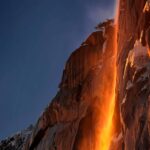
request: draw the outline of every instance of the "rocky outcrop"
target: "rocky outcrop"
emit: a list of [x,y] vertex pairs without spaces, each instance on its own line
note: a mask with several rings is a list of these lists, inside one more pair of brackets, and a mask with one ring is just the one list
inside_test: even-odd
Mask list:
[[21,150],[23,149],[23,145],[26,141],[30,135],[33,129],[33,126],[31,125],[25,130],[23,130],[23,131],[16,134],[12,136],[7,138],[4,140],[0,141],[0,150]]
[[[99,106],[102,106],[103,102],[99,95],[104,92],[101,86],[104,78],[111,78],[111,59],[113,59],[112,52],[112,48],[114,29],[112,25],[101,27],[98,31],[91,34],[85,42],[83,42],[79,49],[72,53],[72,54],[68,60],[65,69],[63,73],[62,81],[60,84],[60,89],[56,96],[47,108],[39,119],[36,125],[32,134],[24,146],[24,150],[34,150],[32,149],[41,150],[55,150],[53,149],[62,150],[68,150],[89,149],[93,149],[95,145],[95,140],[94,142],[96,131],[95,126],[97,122],[97,112],[100,111]],[[104,73],[107,68],[109,75],[105,75]]]

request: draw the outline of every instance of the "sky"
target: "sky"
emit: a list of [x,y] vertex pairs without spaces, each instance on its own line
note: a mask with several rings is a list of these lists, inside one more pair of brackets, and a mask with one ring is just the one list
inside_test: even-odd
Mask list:
[[73,0],[75,1],[67,0],[1,0],[0,3],[0,139],[2,139],[28,127],[31,124],[35,124],[38,118],[46,106],[47,106],[58,91],[58,85],[61,79],[63,69],[66,61],[71,53],[80,46],[80,45],[94,29],[95,26],[100,22],[108,18],[112,18],[114,14],[114,10],[115,0]]

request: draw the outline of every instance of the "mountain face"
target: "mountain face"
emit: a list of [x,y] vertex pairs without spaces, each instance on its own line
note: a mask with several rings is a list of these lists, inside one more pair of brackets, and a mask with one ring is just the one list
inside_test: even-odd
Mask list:
[[150,149],[150,54],[150,9],[150,0],[121,0],[120,3],[119,19],[118,36],[118,60],[117,64],[118,72],[117,81],[118,81],[116,89],[117,89],[117,100],[119,110],[118,112],[120,115],[120,120],[121,128],[120,132],[122,135],[122,149],[129,150],[146,150]]
[[[62,80],[59,86],[59,90],[57,94],[38,120],[29,137],[22,142],[21,149],[26,150],[97,150],[98,133],[103,133],[101,129],[106,126],[107,127],[105,118],[110,118],[110,113],[107,113],[109,105],[109,100],[112,90],[114,71],[114,51],[117,51],[116,60],[116,65],[115,104],[112,121],[113,126],[111,135],[112,137],[109,143],[109,150],[146,150],[150,149],[150,0],[120,0],[118,12],[118,20],[117,24],[111,20],[107,20],[107,21],[98,25],[97,30],[88,37],[77,50],[72,53],[67,62],[63,73]],[[0,150],[7,150],[4,145],[0,144]],[[101,137],[108,140],[107,136],[103,135]],[[117,31],[117,39],[115,42],[115,34]],[[17,146],[15,150],[20,150]],[[107,150],[105,146],[102,150]]]
[[21,150],[23,149],[23,145],[28,138],[31,133],[33,129],[33,127],[31,124],[29,127],[21,132],[17,133],[14,135],[9,137],[4,140],[0,141],[0,150]]
[[75,150],[84,148],[85,149],[92,149],[95,144],[95,140],[94,142],[96,131],[95,127],[98,111],[100,111],[97,106],[101,106],[102,102],[99,97],[99,93],[102,89],[100,84],[103,84],[103,78],[106,78],[104,73],[106,69],[110,69],[109,74],[110,76],[111,72],[112,50],[108,48],[113,46],[110,41],[113,41],[112,37],[114,33],[114,29],[112,25],[108,23],[108,25],[101,28],[101,30],[95,32],[90,35],[85,42],[83,42],[79,49],[72,53],[66,64],[63,74],[62,81],[60,84],[60,89],[56,96],[39,119],[33,132],[26,144],[24,146],[24,150],[30,150],[34,149],[39,150],[56,150],[54,149],[63,150],[69,150],[73,149]]

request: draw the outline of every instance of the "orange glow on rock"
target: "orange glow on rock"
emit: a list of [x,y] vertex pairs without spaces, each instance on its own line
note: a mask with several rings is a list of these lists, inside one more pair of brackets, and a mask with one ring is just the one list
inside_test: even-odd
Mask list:
[[[112,141],[113,133],[115,129],[115,123],[113,120],[115,110],[115,106],[116,100],[115,102],[116,94],[115,95],[116,87],[116,79],[117,69],[116,65],[117,55],[117,51],[118,43],[117,45],[118,27],[118,22],[119,0],[117,4],[117,5],[115,21],[114,25],[112,24],[108,26],[107,25],[104,31],[103,31],[106,38],[106,40],[103,46],[103,53],[101,54],[100,61],[100,68],[92,77],[94,78],[90,78],[92,84],[87,85],[89,93],[85,94],[87,101],[89,101],[89,106],[87,111],[87,115],[84,118],[80,123],[79,130],[79,137],[76,142],[75,145],[75,149],[84,150],[110,150],[111,145]],[[96,61],[91,56],[91,62],[92,62]],[[90,97],[88,100],[88,96]]]

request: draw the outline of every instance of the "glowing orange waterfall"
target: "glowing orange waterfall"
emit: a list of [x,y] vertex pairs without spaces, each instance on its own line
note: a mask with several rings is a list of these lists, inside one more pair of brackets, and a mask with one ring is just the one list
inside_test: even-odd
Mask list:
[[[91,100],[92,100],[88,109],[88,114],[84,119],[80,125],[80,138],[77,142],[76,147],[76,149],[83,150],[110,150],[113,134],[115,127],[115,123],[113,120],[113,118],[115,110],[115,103],[116,93],[115,95],[116,87],[116,79],[117,69],[116,65],[117,55],[117,51],[118,43],[117,45],[118,25],[118,20],[119,0],[117,4],[117,5],[115,21],[114,25],[110,25],[103,31],[106,38],[105,49],[101,56],[101,69],[99,73],[98,71],[98,78],[96,75],[95,81],[93,78],[92,82],[93,86],[91,92],[92,97]],[[88,92],[87,95],[89,94]]]
[[119,2],[116,4],[118,5],[116,10],[115,25],[115,29],[113,41],[113,56],[111,61],[106,63],[111,63],[111,67],[107,67],[110,69],[105,71],[106,76],[104,79],[104,83],[102,83],[106,85],[103,85],[104,90],[103,95],[103,101],[104,101],[103,105],[101,109],[101,113],[102,112],[100,117],[102,118],[102,124],[100,121],[100,127],[97,139],[98,139],[98,142],[96,146],[96,150],[109,150],[110,144],[111,144],[113,128],[114,128],[113,118],[115,107],[115,97],[116,79],[116,74],[117,70],[116,68],[117,50],[117,42],[118,24],[118,18]]

